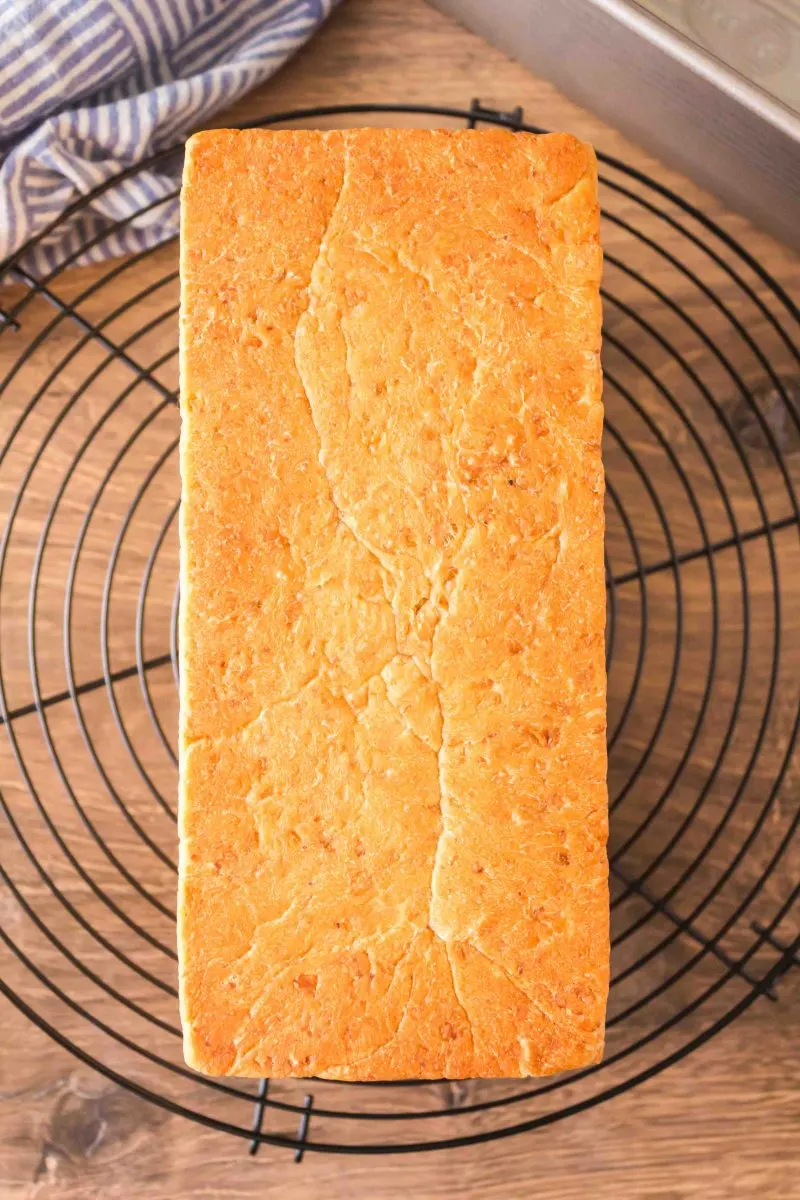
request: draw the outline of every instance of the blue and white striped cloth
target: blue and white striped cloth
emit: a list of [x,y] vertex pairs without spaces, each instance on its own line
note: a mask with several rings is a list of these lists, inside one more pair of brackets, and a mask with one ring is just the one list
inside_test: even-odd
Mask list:
[[[213,114],[274,73],[323,21],[337,0],[1,0],[4,36],[0,45],[0,263],[82,197],[151,154],[177,144]],[[85,263],[147,248],[178,232],[177,201],[158,202],[175,191],[179,162],[166,169],[144,169],[107,190],[64,221],[26,255],[25,268],[40,277],[68,258]]]

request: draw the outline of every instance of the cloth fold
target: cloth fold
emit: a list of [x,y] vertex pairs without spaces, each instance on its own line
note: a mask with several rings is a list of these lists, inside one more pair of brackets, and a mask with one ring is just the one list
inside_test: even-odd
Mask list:
[[[338,0],[9,0],[4,12],[5,36],[0,55],[0,263],[81,199],[153,153],[181,144],[189,132],[275,72],[318,29]],[[112,185],[56,225],[25,257],[24,267],[39,278],[67,260],[84,263],[149,248],[177,233],[180,154],[154,168],[145,168]]]

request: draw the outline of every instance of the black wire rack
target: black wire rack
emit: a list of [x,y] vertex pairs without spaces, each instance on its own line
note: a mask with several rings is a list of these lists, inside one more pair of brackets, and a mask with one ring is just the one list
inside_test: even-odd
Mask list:
[[[6,523],[0,550],[0,788],[9,832],[2,841],[4,995],[47,1034],[108,1079],[177,1114],[258,1146],[345,1153],[413,1152],[487,1141],[554,1123],[630,1089],[688,1055],[759,999],[780,1001],[780,977],[797,964],[798,686],[800,679],[800,530],[796,489],[800,470],[800,318],[789,297],[742,245],[674,192],[614,158],[600,155],[604,235],[609,715],[613,967],[606,1056],[602,1065],[543,1081],[424,1082],[397,1086],[291,1081],[233,1082],[200,1078],[183,1065],[177,1014],[174,934],[176,753],[178,430],[176,360],[177,271],[175,242],[119,260],[64,273],[92,244],[76,245],[62,268],[36,279],[24,267],[29,246],[0,269],[12,296],[0,316],[0,495]],[[500,113],[474,102],[470,110],[386,105],[337,106],[272,115],[262,125],[491,124],[538,132],[516,111]],[[169,150],[127,173],[176,163]]]

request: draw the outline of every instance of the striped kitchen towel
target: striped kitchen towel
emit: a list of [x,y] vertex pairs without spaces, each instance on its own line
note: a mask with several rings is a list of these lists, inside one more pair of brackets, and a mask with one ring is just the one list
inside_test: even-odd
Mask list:
[[[155,152],[180,144],[192,129],[275,72],[323,21],[337,0],[2,0],[4,36],[0,45],[0,264],[80,199]],[[24,268],[40,277],[66,260],[85,263],[147,248],[177,233],[178,213],[175,191],[181,165],[178,153],[168,163],[136,171],[77,208],[25,254]]]

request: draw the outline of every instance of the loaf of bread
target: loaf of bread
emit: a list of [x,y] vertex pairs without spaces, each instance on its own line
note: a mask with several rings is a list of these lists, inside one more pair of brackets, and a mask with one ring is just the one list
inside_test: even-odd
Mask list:
[[198,134],[188,144],[183,191],[181,356],[182,386],[180,845],[180,992],[186,1062],[212,1075],[323,1077],[342,1080],[539,1075],[596,1062],[602,1054],[608,976],[602,428],[598,212],[594,155],[575,138],[495,132],[365,129],[324,132],[221,131]]

